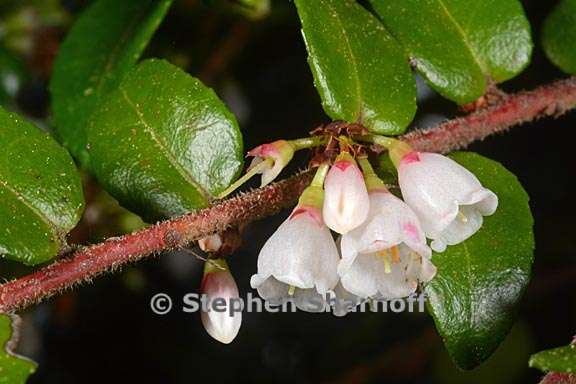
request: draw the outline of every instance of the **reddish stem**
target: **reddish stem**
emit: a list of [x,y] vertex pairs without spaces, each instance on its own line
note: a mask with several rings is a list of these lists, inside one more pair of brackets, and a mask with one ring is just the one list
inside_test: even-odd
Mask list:
[[[305,187],[311,180],[312,175],[308,172],[225,201],[203,210],[163,222],[140,231],[117,238],[111,238],[102,243],[81,249],[68,258],[56,262],[31,274],[0,286],[0,312],[9,312],[24,308],[72,286],[89,281],[94,277],[107,271],[113,271],[126,263],[135,261],[154,253],[184,246],[195,240],[230,227],[248,223],[276,213],[281,209],[289,207],[294,204]],[[489,135],[506,130],[512,126],[546,116],[557,116],[576,107],[576,78],[569,78],[529,91],[503,97],[499,102],[461,118],[457,118],[425,131],[415,131],[402,137],[417,150],[443,153],[462,148]]]
[[191,214],[165,221],[128,235],[109,239],[101,243],[78,250],[71,257],[60,260],[31,274],[4,284],[0,286],[0,312],[8,312],[23,308],[82,282],[90,281],[94,277],[106,271],[114,271],[123,264],[136,261],[153,253],[185,246],[192,241],[216,232],[221,232],[230,227],[235,227],[277,213],[280,209],[288,207],[294,203],[313,177],[309,171],[266,187],[229,199],[211,207]]
[[417,149],[423,151],[447,153],[454,150],[464,148],[474,141],[481,140],[492,134],[505,131],[514,126],[548,116],[558,116],[576,107],[576,76],[567,79],[554,82],[537,88],[531,91],[526,91],[502,97],[497,103],[463,117],[448,121],[428,130],[418,130],[405,135],[404,139]]
[[540,383],[541,384],[576,384],[576,374],[562,373],[558,373],[552,372],[545,375],[545,376]]

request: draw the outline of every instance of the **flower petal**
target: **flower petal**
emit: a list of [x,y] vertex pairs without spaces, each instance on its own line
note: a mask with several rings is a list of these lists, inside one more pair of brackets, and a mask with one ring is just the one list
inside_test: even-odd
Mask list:
[[321,312],[325,312],[327,308],[327,304],[324,295],[319,293],[316,289],[295,289],[293,296],[294,303],[298,309],[308,312],[312,312],[316,313]]
[[337,233],[344,234],[357,227],[365,221],[369,211],[369,199],[367,190],[362,173],[358,167],[353,161],[342,160],[336,162],[331,168],[326,177],[324,185],[325,191],[323,206],[323,215],[326,225]]
[[428,237],[435,238],[453,222],[458,214],[461,205],[468,205],[479,204],[479,210],[486,215],[494,213],[497,205],[497,198],[495,194],[483,187],[475,175],[450,158],[435,153],[419,153],[419,161],[401,162],[398,169],[400,185],[404,199],[420,218],[423,229]]
[[[252,277],[251,282],[252,287],[258,289],[272,277],[279,282],[286,284],[286,291],[290,285],[300,289],[306,289],[315,288],[319,294],[324,294],[333,288],[338,283],[337,266],[339,259],[338,251],[329,230],[315,219],[313,213],[304,211],[287,219],[268,240],[261,251],[258,260],[258,273]],[[266,293],[273,289],[267,286],[262,288]],[[265,293],[263,297],[270,294]]]
[[[376,253],[364,254],[359,254],[351,267],[347,269],[345,273],[341,275],[341,283],[343,288],[350,293],[363,298],[375,298],[392,299],[405,297],[415,292],[419,281],[426,281],[422,278],[430,278],[434,276],[435,272],[435,267],[430,263],[428,257],[413,256],[412,251],[407,247],[402,245],[399,249],[400,254],[400,258],[399,262],[391,263],[389,272],[386,270],[385,263],[382,256]],[[426,260],[426,275],[423,275],[422,260]],[[417,259],[417,264],[413,264],[415,259]]]
[[334,294],[332,306],[332,312],[335,316],[340,317],[344,316],[355,309],[355,307],[363,303],[364,301],[363,299],[355,295],[344,289],[340,282],[334,289]]
[[269,304],[274,306],[278,305],[282,305],[289,297],[288,291],[289,289],[288,285],[284,283],[279,281],[273,277],[269,277],[263,280],[257,275],[253,275],[251,279],[251,287],[257,289],[259,295],[265,300],[269,302]]
[[351,231],[343,236],[342,247],[343,266],[349,265],[353,260],[348,259],[354,253],[369,253],[381,251],[404,243],[417,253],[429,257],[432,253],[427,245],[425,237],[417,216],[405,202],[388,192],[377,191],[370,193],[370,213],[366,221],[359,227]]
[[439,235],[432,237],[433,241],[431,245],[433,250],[437,252],[443,252],[447,245],[453,245],[461,243],[470,237],[478,231],[482,225],[483,221],[483,217],[475,206],[461,206],[460,210],[462,218],[456,217]]
[[201,321],[206,331],[215,339],[223,343],[228,344],[234,340],[238,333],[242,322],[242,313],[239,311],[232,311],[232,299],[239,299],[239,292],[235,280],[227,269],[226,271],[221,271],[205,273],[202,283],[202,291],[206,296],[209,302],[216,299],[224,299],[225,307],[223,311],[217,311],[210,307],[211,311],[201,311]]

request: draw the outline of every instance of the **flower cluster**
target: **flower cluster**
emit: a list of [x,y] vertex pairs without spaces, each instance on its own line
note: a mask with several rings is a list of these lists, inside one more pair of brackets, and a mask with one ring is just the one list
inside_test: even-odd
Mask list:
[[[299,309],[310,311],[324,311],[327,294],[335,295],[337,303],[343,300],[355,304],[367,299],[393,299],[405,297],[415,292],[420,284],[430,281],[436,275],[436,267],[431,263],[432,251],[443,252],[447,246],[457,244],[467,239],[480,229],[484,216],[494,214],[498,204],[497,195],[482,186],[473,174],[451,159],[438,154],[417,152],[401,141],[386,138],[390,157],[398,173],[398,181],[403,200],[391,193],[375,173],[365,156],[352,156],[350,151],[342,150],[331,166],[325,163],[319,166],[313,181],[302,194],[297,205],[288,218],[266,242],[258,256],[258,271],[251,279],[251,284],[263,298],[277,306],[291,299]],[[264,172],[266,183],[276,176],[292,155],[275,149],[279,142],[254,150],[251,154],[262,157],[256,163],[269,159],[270,170]],[[335,314],[343,314],[351,308],[333,308]],[[330,230],[339,234],[336,242]]]

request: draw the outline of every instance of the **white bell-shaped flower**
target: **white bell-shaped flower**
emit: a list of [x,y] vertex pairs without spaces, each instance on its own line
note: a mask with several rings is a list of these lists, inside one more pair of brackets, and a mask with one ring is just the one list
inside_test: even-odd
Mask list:
[[351,293],[362,298],[378,298],[391,299],[405,297],[415,292],[419,282],[431,281],[437,271],[431,262],[431,250],[426,244],[426,240],[416,215],[404,202],[384,189],[377,189],[370,192],[370,212],[366,221],[359,227],[343,236],[341,240],[341,251],[342,259],[338,267],[342,286]]
[[[204,327],[210,336],[219,341],[225,344],[231,343],[238,334],[242,320],[242,312],[237,310],[240,302],[238,287],[224,259],[209,259],[205,264],[204,275],[201,287],[201,292],[206,295],[209,311],[201,311],[201,320]],[[223,300],[222,305],[212,305],[216,299]]]
[[481,228],[484,216],[492,215],[496,211],[498,204],[498,198],[493,192],[483,187],[475,175],[453,160],[440,154],[428,153],[421,153],[412,151],[403,156],[397,166],[400,186],[404,200],[415,212],[419,218],[426,236],[433,240],[431,246],[434,251],[443,252],[447,245],[457,244],[467,239]]
[[259,291],[259,295],[273,305],[280,305],[289,300],[293,300],[296,306],[304,311],[317,312],[324,311],[326,294],[335,287],[338,281],[338,276],[336,271],[339,258],[338,251],[329,229],[325,226],[319,209],[311,206],[298,206],[269,239],[260,252],[258,259],[258,273],[251,277],[251,286]]
[[363,175],[353,158],[346,152],[342,152],[337,158],[327,175],[324,184],[325,194],[323,206],[323,215],[326,225],[331,229],[340,234],[344,234],[354,229],[364,222],[368,214],[369,208],[369,199]]

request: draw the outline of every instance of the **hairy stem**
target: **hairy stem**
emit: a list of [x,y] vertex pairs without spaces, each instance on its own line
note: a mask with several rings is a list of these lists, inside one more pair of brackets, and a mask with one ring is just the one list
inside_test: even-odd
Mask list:
[[403,140],[407,141],[413,148],[422,151],[439,152],[444,153],[464,148],[474,141],[481,140],[492,134],[505,131],[514,126],[544,117],[557,117],[576,107],[576,76],[541,86],[533,90],[504,96],[496,103],[484,109],[479,110],[464,117],[450,120],[431,129],[414,131],[404,136]]
[[[87,282],[101,273],[113,271],[126,263],[133,262],[155,253],[184,246],[195,240],[226,229],[263,218],[295,204],[299,196],[312,179],[312,172],[305,172],[293,177],[221,202],[211,207],[157,224],[140,231],[117,238],[108,239],[102,243],[80,249],[70,257],[56,262],[33,273],[0,286],[0,312],[10,312],[21,309],[80,283]],[[495,133],[504,131],[513,126],[547,116],[557,116],[576,107],[576,78],[570,78],[546,85],[533,90],[505,96],[495,104],[460,118],[448,121],[429,130],[412,132],[400,138],[417,150],[446,153],[450,151],[463,148],[473,142]]]

